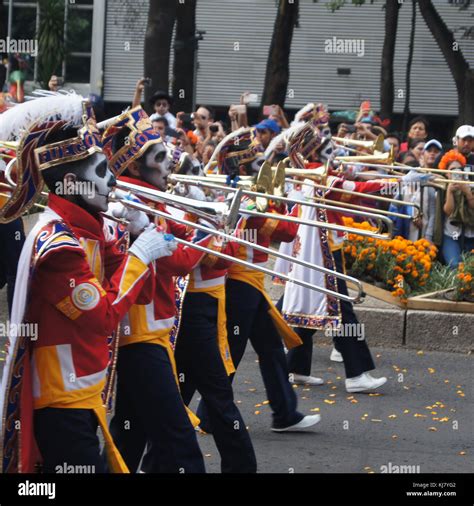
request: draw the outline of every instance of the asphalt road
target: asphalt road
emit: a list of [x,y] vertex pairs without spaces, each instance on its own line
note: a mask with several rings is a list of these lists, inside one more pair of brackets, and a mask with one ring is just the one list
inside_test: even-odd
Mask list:
[[[322,419],[315,429],[305,433],[274,433],[270,430],[271,413],[259,371],[257,357],[250,345],[239,368],[234,385],[235,399],[247,425],[256,451],[259,472],[272,473],[368,473],[396,472],[398,466],[420,466],[411,468],[414,472],[429,473],[473,472],[473,422],[474,406],[472,402],[473,368],[472,356],[450,353],[407,350],[372,349],[377,366],[376,374],[388,376],[388,381],[376,395],[350,394],[345,391],[343,365],[329,361],[330,348],[317,344],[313,358],[313,374],[325,379],[325,385],[310,387],[296,386],[300,411],[306,414],[321,413]],[[220,458],[211,435],[201,435],[199,440],[209,472],[220,472]],[[197,406],[195,397],[191,406]]]
[[[441,352],[425,352],[408,349],[371,349],[378,368],[374,374],[388,376],[389,380],[381,389],[379,394],[348,394],[344,388],[344,365],[329,361],[330,347],[315,342],[313,361],[313,374],[326,380],[324,385],[312,387],[296,386],[300,411],[306,414],[321,413],[322,421],[307,433],[274,433],[270,430],[271,412],[261,378],[256,355],[250,345],[240,365],[234,384],[235,399],[249,430],[256,452],[259,472],[272,473],[365,473],[397,470],[396,466],[415,466],[411,470],[424,473],[473,472],[474,411],[473,396],[473,358],[469,355]],[[198,435],[208,472],[220,472],[220,458],[211,435]],[[0,375],[4,364],[4,337],[0,335]],[[5,290],[0,290],[0,313],[6,307]],[[198,395],[192,401],[192,407],[196,407]],[[1,322],[5,321],[7,315],[1,314]]]

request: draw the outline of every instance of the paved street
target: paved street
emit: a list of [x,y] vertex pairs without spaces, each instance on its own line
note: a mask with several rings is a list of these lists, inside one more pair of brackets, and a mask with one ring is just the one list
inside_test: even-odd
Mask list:
[[[419,466],[419,472],[449,473],[454,472],[473,472],[473,421],[474,417],[473,392],[473,357],[465,354],[440,352],[423,352],[410,349],[371,348],[377,365],[377,375],[387,375],[389,380],[379,394],[348,394],[344,388],[344,365],[329,361],[330,346],[318,344],[314,347],[313,374],[322,377],[326,384],[314,387],[296,386],[300,409],[304,414],[321,413],[322,420],[313,431],[306,433],[274,433],[270,431],[271,413],[259,371],[256,355],[250,345],[239,369],[234,386],[235,398],[249,428],[257,456],[259,472],[332,473],[338,472],[353,473],[382,472],[382,465],[394,471],[396,466]],[[209,472],[220,472],[220,459],[211,435],[200,435],[199,440]],[[6,306],[4,289],[0,293],[0,308]],[[5,353],[0,352],[0,373],[3,369]],[[4,337],[0,337],[0,349],[3,350]],[[191,405],[196,408],[196,396]]]
[[[472,357],[460,354],[437,352],[422,353],[411,350],[372,349],[378,366],[377,372],[390,378],[379,394],[349,394],[345,391],[343,365],[329,361],[330,348],[326,346],[315,347],[313,373],[326,381],[325,385],[312,387],[297,386],[300,410],[305,413],[319,412],[323,419],[314,431],[307,433],[279,434],[270,431],[271,412],[260,375],[255,353],[249,348],[239,369],[235,385],[235,398],[249,427],[257,456],[259,472],[332,473],[365,473],[387,471],[396,470],[395,466],[420,466],[412,469],[422,472],[447,473],[473,471],[473,410],[472,396],[473,364]],[[199,439],[209,472],[219,472],[220,460],[211,435],[200,435]]]

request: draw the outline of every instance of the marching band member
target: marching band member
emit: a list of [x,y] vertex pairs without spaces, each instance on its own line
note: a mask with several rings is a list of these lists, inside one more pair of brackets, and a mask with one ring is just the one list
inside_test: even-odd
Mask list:
[[[181,390],[184,402],[188,405],[197,389],[207,407],[208,417],[213,429],[213,436],[221,458],[221,472],[248,473],[256,472],[257,465],[253,446],[244,421],[234,401],[231,382],[229,377],[235,370],[229,348],[226,321],[225,285],[227,272],[231,262],[209,254],[203,258],[198,266],[192,271],[182,305],[182,317],[176,345],[176,361],[181,383]],[[211,248],[235,257],[235,245],[231,242],[221,246],[216,242]]]
[[[176,312],[175,297],[175,277],[185,276],[204,258],[204,253],[191,247],[179,245],[172,256],[160,259],[153,265],[156,287],[152,301],[146,305],[133,305],[122,323],[123,328],[120,338],[116,408],[111,424],[111,433],[130,470],[137,471],[146,445],[147,449],[143,467],[146,472],[179,472],[183,473],[206,472],[192,421],[196,426],[199,420],[186,407],[181,397],[176,374],[176,367],[170,335],[175,323]],[[158,133],[154,131],[147,115],[139,106],[124,113],[108,126],[103,136],[104,146],[112,170],[119,179],[146,188],[165,191],[171,166],[169,150]],[[156,222],[163,230],[183,239],[190,239],[187,227],[158,217]],[[147,206],[166,212],[165,205],[139,197]],[[202,246],[207,246],[213,237],[207,236],[198,242]],[[114,211],[121,213],[120,207]]]
[[[3,288],[7,284],[7,293],[8,311],[11,312],[12,307],[15,282],[17,271],[18,262],[25,239],[24,226],[21,216],[7,223],[0,224],[0,242],[3,246],[0,255],[0,287]],[[5,184],[4,174],[7,164],[15,154],[13,150],[3,149],[0,148],[0,183]],[[1,193],[0,198],[0,208],[4,208],[11,196],[4,186],[0,186]]]
[[[320,415],[305,416],[297,411],[297,397],[288,380],[288,373],[282,339],[289,349],[302,344],[295,332],[284,321],[265,290],[263,273],[234,263],[229,270],[229,278],[226,284],[226,299],[227,329],[232,359],[237,368],[243,356],[249,339],[258,355],[260,368],[269,401],[273,411],[272,430],[279,432],[305,429],[320,422]],[[235,132],[227,137],[216,154],[220,170],[227,175],[252,173],[252,167],[257,157],[248,129]],[[257,245],[268,247],[272,241],[292,241],[295,237],[298,225],[294,223],[245,215],[245,207],[253,204],[247,202],[241,209],[240,231],[255,232]],[[237,257],[255,265],[265,265],[268,259],[267,254],[245,246],[238,246]],[[208,403],[204,401],[198,416],[203,417]],[[270,211],[284,213],[286,209],[276,206]],[[215,430],[210,420],[210,430]]]
[[[13,305],[12,323],[26,323],[38,329],[35,336],[12,334],[2,385],[2,443],[4,472],[31,472],[42,456],[44,472],[57,472],[65,465],[90,466],[91,472],[104,472],[108,469],[101,455],[97,429],[100,424],[104,437],[109,469],[116,472],[127,472],[127,468],[114,444],[107,427],[103,393],[111,373],[109,337],[134,301],[148,301],[153,286],[150,265],[157,258],[170,255],[176,247],[175,241],[151,227],[141,233],[126,255],[117,249],[115,242],[106,241],[101,213],[107,209],[108,194],[116,181],[102,152],[101,141],[88,108],[84,112],[82,96],[72,95],[41,98],[15,107],[0,117],[0,132],[4,132],[2,126],[9,125],[24,131],[17,154],[18,179],[31,200],[24,203],[26,208],[45,182],[50,191],[48,206],[27,238],[21,255]],[[89,119],[81,128],[82,117]]]
[[[335,350],[341,354],[346,372],[346,388],[348,392],[358,392],[372,390],[381,386],[388,380],[384,377],[374,378],[369,373],[375,366],[364,334],[350,335],[346,329],[360,328],[359,323],[350,302],[329,297],[315,299],[316,295],[295,284],[286,284],[282,305],[283,315],[288,322],[296,326],[295,330],[303,342],[303,346],[289,351],[287,356],[288,367],[294,383],[320,384],[310,375],[312,362],[313,334],[316,329],[332,329]],[[312,120],[295,131],[290,141],[289,154],[294,166],[302,168],[316,168],[329,160],[333,151],[327,132],[327,123],[329,116],[324,108],[316,109]],[[324,258],[329,256],[334,270],[344,273],[342,250],[344,232],[320,230],[316,238],[316,232],[306,225],[301,225],[295,243],[300,246],[293,252],[298,258],[308,260],[308,255],[314,255],[315,251],[322,250]],[[369,192],[379,191],[385,183],[380,181],[374,182],[346,182],[340,178],[330,177],[327,182],[328,190],[323,194],[310,186],[304,190],[305,198],[310,200],[315,196],[323,196],[328,199],[337,200],[340,195],[335,192],[331,192],[331,188],[340,187],[353,190]],[[305,207],[303,212],[306,219],[316,217],[320,220],[343,225],[340,213]],[[319,275],[328,286],[334,286],[340,294],[348,295],[347,286],[343,279],[335,280],[332,276]],[[293,271],[294,278],[309,276],[296,264]]]

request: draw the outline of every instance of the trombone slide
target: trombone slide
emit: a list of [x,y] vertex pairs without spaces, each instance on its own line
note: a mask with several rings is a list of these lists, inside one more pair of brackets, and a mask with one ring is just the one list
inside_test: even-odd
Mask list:
[[[191,222],[187,220],[173,216],[171,219],[176,222],[184,225],[192,227],[207,233],[220,236],[224,239],[233,241],[263,252],[315,270],[342,278],[356,285],[358,294],[354,297],[329,290],[324,287],[317,286],[298,279],[293,279],[287,276],[262,266],[257,266],[245,261],[220,252],[215,251],[182,239],[176,238],[177,242],[194,248],[246,267],[250,267],[256,270],[272,276],[276,276],[286,281],[294,283],[309,289],[314,290],[351,302],[359,302],[363,295],[363,291],[361,283],[357,279],[321,266],[311,264],[284,254],[225,233],[219,230],[212,229],[198,223]],[[150,207],[145,204],[140,203],[121,198],[115,199],[111,198],[120,202],[124,205],[144,212],[150,214],[158,216],[169,220],[171,215]]]

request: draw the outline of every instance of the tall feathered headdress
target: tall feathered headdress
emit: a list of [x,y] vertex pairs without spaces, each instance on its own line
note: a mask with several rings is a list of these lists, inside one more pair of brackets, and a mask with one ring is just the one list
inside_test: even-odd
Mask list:
[[[50,168],[83,159],[102,151],[101,139],[96,129],[92,109],[84,97],[73,93],[61,93],[41,92],[22,103],[17,105],[0,114],[0,146],[2,141],[8,141],[10,146],[14,145],[16,158],[9,161],[6,169],[16,184],[9,198],[0,209],[0,223],[5,223],[13,220],[29,209],[35,202],[43,189],[44,183],[41,172]],[[79,129],[77,136],[60,142],[49,141],[58,131],[66,127]]]
[[329,121],[330,115],[327,108],[324,104],[320,103],[309,103],[301,109],[295,114],[294,123],[303,122],[310,122],[316,127],[320,128],[325,125],[327,125]]
[[310,121],[297,126],[290,134],[288,138],[288,155],[291,161],[293,167],[300,168],[305,168],[305,160],[309,159],[313,154],[319,150],[328,139],[322,133],[319,128],[315,127]]
[[[164,142],[159,133],[154,130],[150,119],[146,112],[139,106],[125,112],[109,121],[103,122],[107,125],[102,135],[102,140],[104,148],[104,152],[109,160],[109,165],[116,178],[134,161],[142,156],[150,145]],[[126,139],[124,136],[124,131],[126,134]]]
[[257,157],[259,153],[255,138],[254,131],[250,128],[242,127],[226,136],[216,147],[210,160],[204,169],[205,172],[215,172],[231,176],[238,175],[240,165],[244,165],[253,162]]

